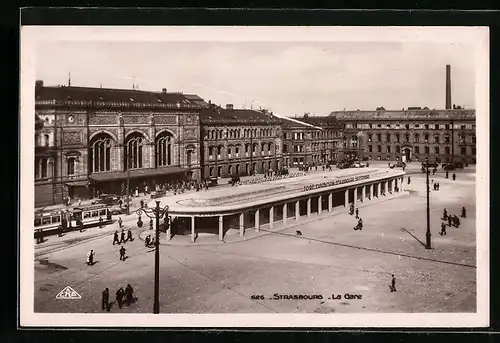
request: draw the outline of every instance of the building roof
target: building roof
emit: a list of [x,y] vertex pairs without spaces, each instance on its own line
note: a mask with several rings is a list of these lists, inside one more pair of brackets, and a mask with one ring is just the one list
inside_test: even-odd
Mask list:
[[35,99],[37,104],[41,105],[45,104],[50,105],[64,104],[91,105],[104,106],[112,104],[127,106],[133,106],[137,104],[148,104],[148,107],[203,107],[207,105],[199,96],[190,94],[154,92],[128,89],[119,89],[65,86],[59,86],[55,87],[51,86],[47,87],[40,84],[35,87]]
[[402,110],[396,111],[392,110],[380,111],[333,111],[329,116],[333,117],[340,121],[365,120],[443,120],[475,120],[475,109],[453,109],[451,110]]
[[261,111],[246,109],[227,109],[213,105],[208,108],[206,108],[200,112],[200,123],[206,125],[218,123],[235,124],[253,124],[251,123],[260,124],[279,124],[283,121],[271,113]]
[[315,127],[311,124],[303,122],[302,119],[293,118],[287,117],[282,118],[284,119],[282,125],[284,128],[293,129],[303,129],[307,128],[318,129]]
[[304,122],[318,127],[327,128],[336,128],[340,129],[343,127],[342,124],[338,123],[337,119],[335,117],[331,116],[310,116],[306,117],[299,119]]

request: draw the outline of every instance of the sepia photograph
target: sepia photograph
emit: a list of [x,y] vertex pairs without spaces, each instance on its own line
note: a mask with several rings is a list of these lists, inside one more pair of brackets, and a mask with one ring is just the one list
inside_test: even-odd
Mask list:
[[25,27],[21,27],[21,173],[19,241],[20,245],[20,324],[24,326],[213,327],[474,327],[489,325],[489,71],[488,28],[478,27]]

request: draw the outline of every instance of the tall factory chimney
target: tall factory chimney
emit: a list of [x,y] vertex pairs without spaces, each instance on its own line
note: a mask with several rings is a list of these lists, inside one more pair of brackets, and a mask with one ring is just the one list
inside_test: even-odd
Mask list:
[[450,109],[452,108],[451,95],[451,69],[450,65],[446,65],[446,109]]

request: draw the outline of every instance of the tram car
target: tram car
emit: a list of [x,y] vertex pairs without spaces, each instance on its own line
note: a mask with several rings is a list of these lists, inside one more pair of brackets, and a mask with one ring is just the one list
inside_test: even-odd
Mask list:
[[105,205],[90,205],[92,206],[78,207],[69,210],[64,209],[55,211],[36,212],[35,215],[34,224],[35,238],[41,237],[57,233],[79,230],[90,227],[100,225],[105,225],[112,222],[112,214],[109,208]]

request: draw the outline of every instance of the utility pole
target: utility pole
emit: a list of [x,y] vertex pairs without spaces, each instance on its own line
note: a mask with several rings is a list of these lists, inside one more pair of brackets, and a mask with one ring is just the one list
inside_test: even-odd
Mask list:
[[429,159],[430,158],[426,157],[426,200],[427,198],[426,205],[427,225],[426,236],[426,249],[431,249],[431,242],[430,221],[430,195],[429,174]]

